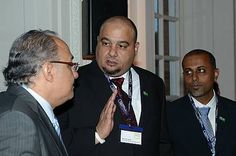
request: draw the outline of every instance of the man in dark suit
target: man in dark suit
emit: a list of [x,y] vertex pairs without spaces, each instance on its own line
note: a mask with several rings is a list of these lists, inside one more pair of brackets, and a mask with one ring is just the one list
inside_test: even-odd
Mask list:
[[[167,104],[166,108],[167,114],[167,125],[171,142],[176,156],[236,156],[236,140],[235,142],[236,134],[236,103],[233,101],[219,95],[219,89],[214,86],[218,86],[216,81],[219,75],[219,69],[216,68],[216,62],[214,57],[210,52],[199,49],[195,49],[186,54],[183,59],[182,64],[185,88],[188,94],[185,96],[172,102]],[[206,107],[208,112],[208,126],[203,118],[204,114],[200,111],[203,109],[206,110]]]
[[[61,120],[63,131],[63,136],[69,153],[73,156],[134,156],[159,156],[159,150],[161,115],[162,106],[165,101],[163,80],[156,75],[146,70],[140,68],[133,65],[134,58],[138,50],[139,44],[137,41],[137,30],[133,22],[129,18],[117,16],[108,19],[102,24],[97,41],[96,54],[96,61],[84,66],[79,69],[80,76],[77,82],[78,87],[75,90],[75,95],[72,107],[65,113],[61,116]],[[121,88],[128,94],[128,102],[123,99],[123,94],[120,94],[121,90],[115,83],[115,78],[125,78]],[[125,104],[129,105],[127,108]]]
[[7,90],[0,93],[0,155],[6,155],[17,156],[21,155],[48,156],[65,156],[68,154],[60,137],[60,129],[57,120],[54,115],[53,109],[73,97],[73,87],[74,79],[78,77],[78,75],[76,71],[77,63],[72,63],[72,55],[66,43],[57,37],[55,33],[51,31],[32,30],[23,34],[13,42],[9,56],[8,66],[4,69],[3,73],[8,86]]

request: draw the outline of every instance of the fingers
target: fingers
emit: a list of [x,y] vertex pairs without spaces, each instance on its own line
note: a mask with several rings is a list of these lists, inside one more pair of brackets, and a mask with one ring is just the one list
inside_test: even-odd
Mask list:
[[115,90],[110,97],[107,102],[102,112],[101,113],[99,121],[96,127],[98,134],[99,132],[99,137],[100,135],[103,139],[105,138],[109,135],[113,128],[114,122],[113,124],[114,120],[113,122],[114,115],[116,108],[116,106],[114,102],[117,94],[117,90]]
[[107,114],[113,113],[113,115],[116,108],[116,106],[114,102],[117,94],[117,90],[114,90],[114,91],[108,100],[103,111],[104,111],[105,114],[109,113]]
[[114,104],[115,97],[116,99],[117,91],[118,90],[114,90],[108,101],[109,102],[113,102]]

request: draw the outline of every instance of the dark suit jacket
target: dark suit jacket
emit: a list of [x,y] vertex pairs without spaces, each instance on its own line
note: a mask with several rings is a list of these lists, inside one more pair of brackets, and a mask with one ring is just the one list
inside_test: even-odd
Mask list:
[[64,134],[63,135],[69,153],[73,156],[145,156],[159,156],[159,142],[161,110],[162,105],[165,101],[163,81],[157,76],[147,71],[137,67],[133,67],[140,77],[141,95],[141,104],[142,110],[141,114],[140,125],[143,129],[142,140],[142,146],[120,143],[120,135],[119,124],[122,123],[120,111],[118,107],[115,113],[114,120],[114,127],[110,135],[106,139],[106,143],[95,145],[95,128],[98,122],[101,111],[112,93],[107,80],[102,72],[99,68],[96,62],[92,62],[92,63],[83,67],[78,71],[79,75],[77,82],[78,86],[75,90],[75,95],[72,108],[71,107],[67,113],[67,119],[65,114],[61,116],[60,121],[64,126],[62,128]]
[[[208,147],[207,142],[204,136],[199,122],[195,115],[194,110],[187,95],[177,100],[167,104],[166,108],[167,114],[167,120],[170,138],[173,145],[176,156],[211,156],[210,151]],[[218,96],[218,117],[216,120],[217,127],[216,134],[216,156],[235,156],[236,154],[236,104],[235,102],[220,96]]]
[[9,86],[6,92],[1,92],[0,95],[0,155],[7,155],[16,156],[20,155],[55,156],[66,156],[67,154],[64,147],[59,138],[49,119],[46,114],[42,108],[38,103],[25,89],[18,85]]

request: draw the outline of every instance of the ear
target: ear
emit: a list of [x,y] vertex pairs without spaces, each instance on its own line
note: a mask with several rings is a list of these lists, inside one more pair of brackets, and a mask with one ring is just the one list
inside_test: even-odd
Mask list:
[[52,64],[48,62],[44,64],[42,68],[42,72],[45,79],[46,80],[50,82],[52,82],[54,78],[54,68]]
[[135,56],[138,52],[139,44],[139,42],[136,42],[135,45]]
[[214,80],[217,81],[219,75],[219,71],[220,72],[218,68],[216,68],[214,72],[215,77]]

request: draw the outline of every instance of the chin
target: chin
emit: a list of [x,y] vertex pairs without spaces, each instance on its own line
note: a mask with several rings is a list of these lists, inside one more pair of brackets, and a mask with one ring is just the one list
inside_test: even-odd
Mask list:
[[74,96],[74,91],[69,98],[70,99],[72,99]]
[[70,94],[69,93],[66,99],[69,100],[73,98],[74,94],[73,90]]
[[201,97],[205,94],[197,92],[192,92],[192,96],[196,98]]
[[110,69],[104,67],[103,69],[104,73],[105,73],[110,76],[116,76],[120,74],[118,73],[122,70],[118,69],[112,69],[108,70]]

